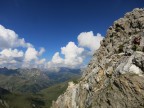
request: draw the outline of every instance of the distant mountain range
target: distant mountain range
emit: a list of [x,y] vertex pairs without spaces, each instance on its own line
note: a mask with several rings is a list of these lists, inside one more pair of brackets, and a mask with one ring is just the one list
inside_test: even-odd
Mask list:
[[51,105],[53,100],[54,100],[61,94],[65,91],[68,85],[68,81],[76,81],[81,75],[81,70],[79,69],[75,69],[61,68],[59,72],[43,71],[40,70],[35,68],[29,69],[9,69],[5,67],[4,68],[0,68],[0,108],[49,108]]
[[14,93],[2,88],[0,88],[0,108],[50,108],[51,105],[53,100],[56,100],[57,97],[65,91],[68,85],[68,83],[67,82],[63,82],[65,83],[55,84],[55,85],[48,88],[42,90],[36,93]]
[[80,69],[75,69],[61,68],[59,72],[55,72],[43,71],[40,70],[35,68],[29,69],[7,69],[5,66],[4,68],[0,68],[0,87],[1,87],[10,91],[15,92],[34,92],[34,93],[39,91],[52,85],[69,80],[72,78],[77,77],[78,77],[82,74],[81,73]]

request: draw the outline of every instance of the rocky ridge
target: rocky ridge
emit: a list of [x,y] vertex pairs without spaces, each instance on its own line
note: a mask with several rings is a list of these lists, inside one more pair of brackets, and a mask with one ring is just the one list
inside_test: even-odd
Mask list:
[[65,93],[59,96],[58,98],[53,104],[51,108],[143,108],[144,106],[144,9],[135,8],[132,12],[126,13],[124,17],[117,20],[108,30],[105,39],[101,43],[100,47],[94,54],[91,61],[88,65],[86,70],[85,70],[81,79],[77,84],[71,82]]

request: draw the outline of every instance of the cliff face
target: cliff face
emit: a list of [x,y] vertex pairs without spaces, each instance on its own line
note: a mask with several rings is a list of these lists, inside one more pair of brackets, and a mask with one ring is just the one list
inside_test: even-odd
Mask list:
[[144,106],[144,9],[134,9],[133,11],[125,14],[124,18],[120,18],[119,20],[115,21],[113,25],[108,29],[106,37],[101,43],[100,47],[94,54],[87,68],[84,72],[82,77],[78,84],[70,83],[65,93],[60,96],[55,102],[53,102],[52,108],[143,108]]

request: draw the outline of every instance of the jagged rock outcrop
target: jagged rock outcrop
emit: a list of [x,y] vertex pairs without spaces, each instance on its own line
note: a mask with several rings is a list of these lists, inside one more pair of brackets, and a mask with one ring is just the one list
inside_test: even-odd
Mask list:
[[53,103],[52,108],[144,108],[144,9],[140,9],[136,8],[131,12],[125,14],[124,18],[120,18],[119,20],[115,21],[113,25],[108,29],[106,37],[101,43],[100,47],[94,54],[87,68],[84,72],[82,77],[78,84],[69,83],[71,84],[67,89],[65,93],[58,97],[58,99]]

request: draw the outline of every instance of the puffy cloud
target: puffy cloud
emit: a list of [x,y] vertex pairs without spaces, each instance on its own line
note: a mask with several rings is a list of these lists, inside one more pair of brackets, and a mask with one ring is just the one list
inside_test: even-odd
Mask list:
[[82,53],[84,52],[84,48],[80,48],[76,46],[74,42],[70,42],[65,46],[67,47],[62,47],[61,49],[61,53],[64,54],[65,58],[64,62],[65,60],[65,65],[69,66],[72,67],[70,66],[74,67],[82,63],[83,61]]
[[46,51],[45,50],[42,46],[40,49],[41,50],[37,50],[32,44],[25,42],[24,38],[19,38],[18,36],[13,30],[7,29],[1,25],[0,26],[0,67],[17,68],[34,68],[47,69],[57,71],[62,67],[75,68],[79,68],[85,65],[84,60],[88,58],[88,56],[89,52],[93,53],[95,50],[99,48],[100,44],[100,41],[104,38],[99,33],[95,36],[92,31],[88,32],[82,32],[78,37],[78,45],[77,45],[73,42],[68,42],[68,44],[66,46],[62,47],[60,52],[56,52],[53,56],[51,60],[52,61],[48,61],[44,58],[42,58],[42,54]]
[[23,51],[18,51],[17,49],[11,50],[13,49],[5,49],[1,51],[0,54],[1,56],[8,57],[16,57],[14,58],[19,57],[23,57],[24,54]]
[[65,58],[60,57],[60,56],[59,52],[56,52],[52,58],[53,59],[49,62],[48,63],[48,68],[52,70],[52,69],[58,71],[58,68],[63,67],[75,68],[80,66],[83,62],[84,58],[84,56],[82,55],[84,51],[84,48],[80,48],[77,46],[76,46],[74,42],[69,42],[66,46],[61,48],[61,53],[64,57]]
[[60,57],[59,52],[56,52],[52,58],[52,62],[56,64],[60,64],[64,62],[64,60]]
[[15,68],[19,68],[21,65],[23,61],[24,53],[23,51],[20,51],[16,49],[11,50],[13,49],[5,49],[1,51],[0,54],[0,63],[1,67]]
[[22,65],[23,68],[38,68],[42,69],[46,68],[45,64],[46,66],[46,59],[44,58],[40,59],[40,57],[43,53],[45,50],[44,48],[40,48],[40,51],[38,51],[33,47],[28,47],[25,53],[24,60],[23,64]]
[[49,71],[53,71],[58,72],[60,67],[64,67],[64,59],[60,57],[59,52],[56,52],[53,56],[51,62],[50,60],[47,64],[47,68]]
[[[13,30],[7,29],[4,26],[0,25],[0,67],[17,68],[31,68],[35,67],[40,68],[45,67],[46,61],[46,59],[39,59],[42,57],[40,57],[45,51],[46,50],[42,47],[41,46],[40,51],[37,51],[32,44],[28,43],[25,42],[24,38],[19,38],[18,36]],[[23,50],[25,47],[26,51],[24,52]],[[20,49],[22,50],[18,50],[18,48]]]
[[[39,56],[41,56],[45,51],[45,49],[44,48],[40,48],[40,51],[38,51],[33,47],[28,47],[25,53],[25,61],[30,61],[28,62],[35,60],[35,61],[38,60]],[[41,62],[45,60],[43,58],[43,60]]]
[[16,68],[38,68],[43,69],[47,67],[45,67],[46,63],[46,59],[44,58],[40,59],[39,57],[39,53],[40,51],[38,52],[35,48],[31,47],[27,48],[26,52],[21,51],[23,50],[13,49],[5,49],[0,52],[0,67]]
[[1,25],[0,26],[0,49],[10,48],[21,47],[28,47],[33,46],[29,43],[26,43],[23,37],[21,40],[18,36],[13,30],[7,29]]
[[[97,50],[100,46],[100,41],[105,37],[102,37],[99,33],[95,36],[92,31],[88,32],[83,32],[79,34],[77,38],[78,40],[78,45],[80,46],[78,46],[73,42],[69,42],[66,46],[61,48],[61,54],[62,56],[61,58],[60,54],[59,52],[56,52],[52,58],[52,60],[48,62],[48,68],[49,70],[58,71],[60,67],[76,68],[79,67],[86,66],[84,65],[84,61],[86,58],[87,60],[89,56],[93,54],[95,50]],[[64,58],[62,58],[63,57],[64,55]]]
[[97,33],[96,37],[91,30],[90,32],[83,32],[79,34],[78,39],[79,46],[88,48],[93,52],[99,48],[100,46],[100,41],[103,40],[104,37],[100,35],[102,34]]
[[25,61],[31,62],[30,61],[38,59],[37,55],[38,57],[38,51],[36,51],[36,49],[32,47],[30,47],[26,50],[25,55]]

